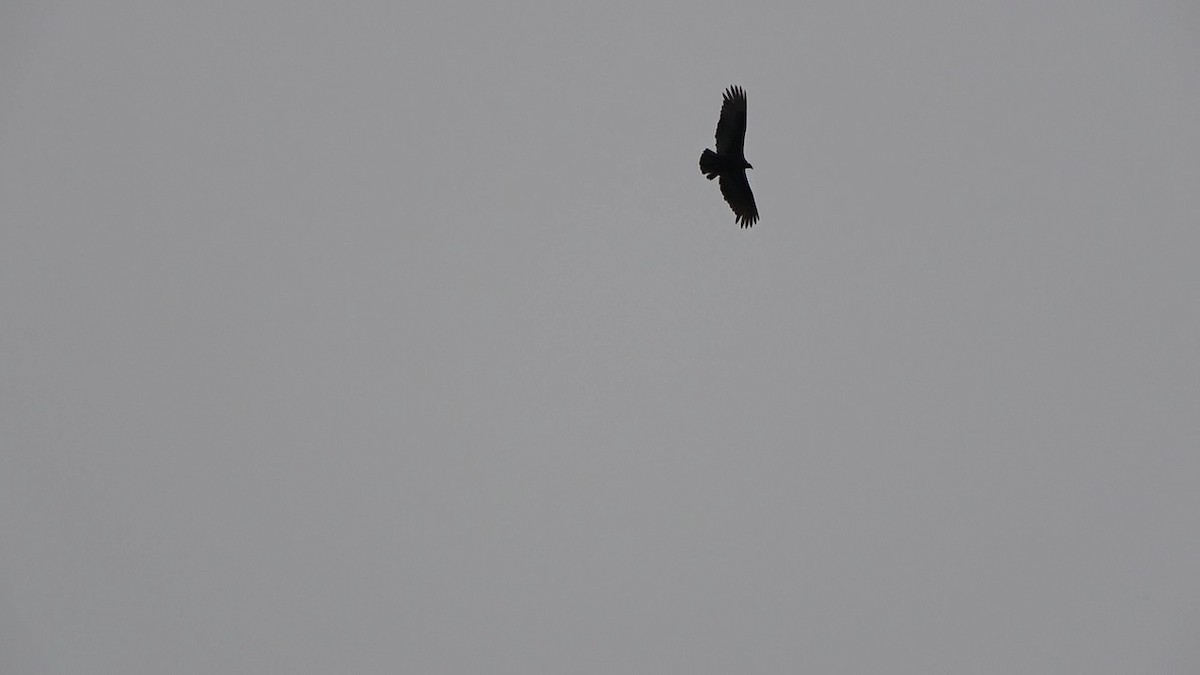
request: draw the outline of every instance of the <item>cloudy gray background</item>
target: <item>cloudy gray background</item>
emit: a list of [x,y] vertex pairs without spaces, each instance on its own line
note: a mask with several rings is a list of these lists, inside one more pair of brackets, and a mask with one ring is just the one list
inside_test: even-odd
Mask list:
[[[1192,2],[843,3],[650,3],[16,2],[0,11],[0,662],[3,673],[1194,673],[1200,670],[1200,271],[1200,14]],[[723,88],[736,82],[750,94],[747,152],[763,221],[744,232],[695,163],[712,138]]]

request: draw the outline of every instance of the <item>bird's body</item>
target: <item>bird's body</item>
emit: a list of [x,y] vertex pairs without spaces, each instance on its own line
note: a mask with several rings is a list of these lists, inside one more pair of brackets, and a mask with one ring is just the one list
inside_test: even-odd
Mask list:
[[752,226],[759,218],[755,201],[745,171],[753,168],[746,160],[744,154],[744,143],[747,105],[745,92],[739,86],[731,86],[726,90],[715,136],[715,151],[706,149],[702,154],[699,162],[702,173],[710,180],[718,177],[721,193],[735,214],[735,221],[743,228]]

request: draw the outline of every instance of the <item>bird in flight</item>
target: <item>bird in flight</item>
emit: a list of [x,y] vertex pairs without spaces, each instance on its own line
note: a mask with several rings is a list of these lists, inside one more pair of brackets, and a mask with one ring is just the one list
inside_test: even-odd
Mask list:
[[760,218],[745,170],[754,168],[746,161],[744,154],[744,142],[747,118],[747,101],[745,91],[740,86],[731,86],[725,91],[720,115],[715,134],[715,152],[705,148],[700,158],[699,165],[702,172],[708,179],[719,178],[720,191],[735,215],[735,221],[743,228],[751,227]]

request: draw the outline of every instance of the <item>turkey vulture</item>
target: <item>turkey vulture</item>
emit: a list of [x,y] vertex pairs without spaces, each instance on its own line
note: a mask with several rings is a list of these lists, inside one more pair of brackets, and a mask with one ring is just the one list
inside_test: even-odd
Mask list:
[[745,170],[754,168],[745,160],[743,147],[746,128],[747,99],[744,90],[738,86],[730,86],[724,94],[722,107],[715,135],[716,152],[706,149],[700,157],[699,166],[708,179],[719,178],[720,191],[735,214],[735,221],[743,228],[751,227],[760,218]]

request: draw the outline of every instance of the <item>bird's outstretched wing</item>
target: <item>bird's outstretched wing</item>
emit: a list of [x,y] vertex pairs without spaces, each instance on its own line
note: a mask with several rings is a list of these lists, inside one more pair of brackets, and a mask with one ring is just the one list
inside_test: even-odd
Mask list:
[[725,200],[735,214],[735,221],[743,228],[751,227],[759,218],[755,200],[746,176],[745,170],[723,172],[719,177],[720,190]]
[[740,159],[744,157],[744,140],[747,123],[747,100],[744,90],[739,86],[731,86],[724,92],[723,103],[715,135],[716,152],[721,155]]

